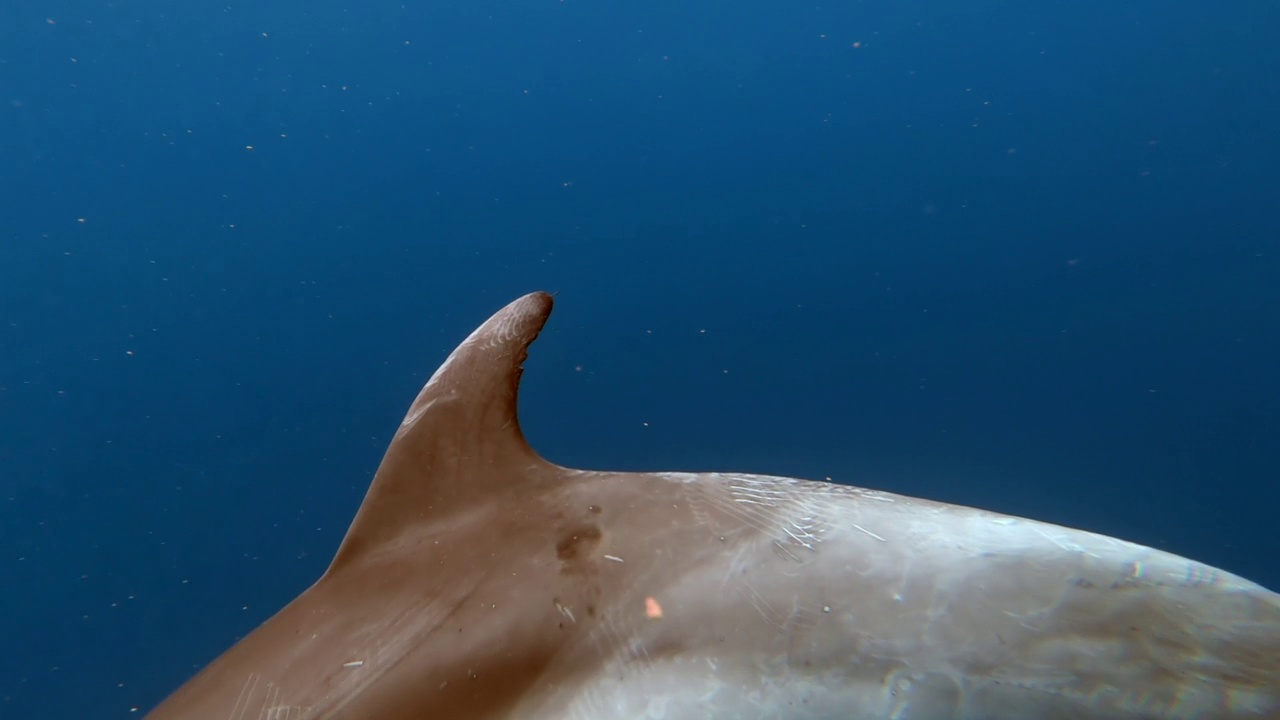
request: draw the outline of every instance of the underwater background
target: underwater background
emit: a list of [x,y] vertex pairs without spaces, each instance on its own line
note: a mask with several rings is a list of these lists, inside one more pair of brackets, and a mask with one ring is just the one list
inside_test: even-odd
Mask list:
[[12,0],[0,4],[0,718],[135,718],[315,580],[335,550],[406,407],[446,354],[494,310],[532,289],[558,292],[556,311],[528,360],[521,414],[528,437],[547,458],[574,467],[744,471],[836,480],[1086,528],[1176,552],[1280,589],[1280,178],[1280,13],[1272,0],[1087,2],[892,0],[510,0],[201,2]]

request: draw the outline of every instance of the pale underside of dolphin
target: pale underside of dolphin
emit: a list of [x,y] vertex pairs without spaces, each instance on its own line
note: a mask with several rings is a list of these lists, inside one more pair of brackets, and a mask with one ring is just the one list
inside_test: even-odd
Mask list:
[[1003,720],[1280,718],[1280,596],[1247,580],[1178,556],[1097,534],[968,508],[847,486],[752,474],[591,472],[560,467],[540,458],[523,439],[515,406],[522,362],[552,309],[552,298],[537,292],[514,301],[482,325],[439,368],[411,405],[332,564],[313,586],[190,680],[147,716],[153,720],[603,720],[678,719]]

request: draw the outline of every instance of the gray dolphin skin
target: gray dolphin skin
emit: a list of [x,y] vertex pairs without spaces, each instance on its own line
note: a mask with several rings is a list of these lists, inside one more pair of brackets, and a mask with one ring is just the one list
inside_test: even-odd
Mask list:
[[535,292],[504,307],[461,343],[422,389],[403,420],[331,565],[314,585],[190,680],[147,716],[153,720],[753,720],[1003,720],[1280,718],[1280,596],[1240,577],[1172,554],[1101,535],[964,507],[822,482],[734,473],[617,473],[567,469],[544,460],[527,444],[517,422],[516,401],[523,360],[553,308],[551,296]]

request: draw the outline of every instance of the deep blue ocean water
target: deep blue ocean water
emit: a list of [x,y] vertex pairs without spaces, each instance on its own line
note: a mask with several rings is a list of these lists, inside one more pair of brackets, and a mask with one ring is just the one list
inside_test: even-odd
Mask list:
[[493,310],[531,289],[558,291],[556,312],[528,361],[521,415],[533,444],[554,461],[591,468],[737,470],[837,480],[1084,527],[1183,554],[1280,588],[1280,213],[1280,16],[1271,0],[1228,2],[833,2],[537,0],[211,3],[20,1],[0,3],[0,718],[135,718],[308,585],[327,565],[406,406],[441,359]]

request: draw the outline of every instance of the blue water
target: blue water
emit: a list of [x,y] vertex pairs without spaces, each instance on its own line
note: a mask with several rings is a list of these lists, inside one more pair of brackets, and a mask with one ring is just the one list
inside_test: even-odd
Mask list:
[[0,717],[135,718],[318,577],[341,538],[391,434],[417,389],[458,341],[500,305],[532,289],[558,291],[558,307],[529,360],[521,412],[530,440],[552,460],[588,468],[745,470],[835,480],[979,506],[1103,532],[1184,554],[1280,588],[1277,455],[1280,444],[1280,83],[1280,18],[1272,2],[841,2],[512,0],[412,3],[279,0],[244,4],[50,1],[0,3]]

